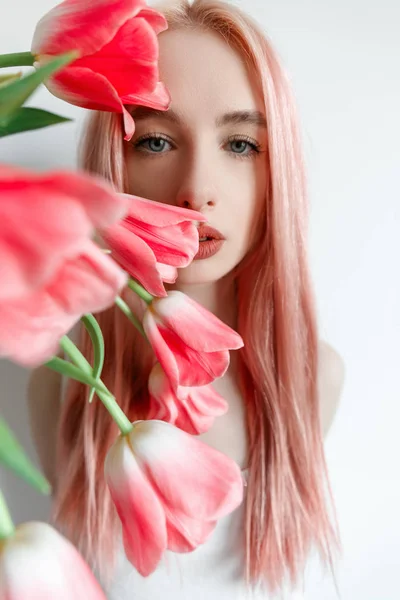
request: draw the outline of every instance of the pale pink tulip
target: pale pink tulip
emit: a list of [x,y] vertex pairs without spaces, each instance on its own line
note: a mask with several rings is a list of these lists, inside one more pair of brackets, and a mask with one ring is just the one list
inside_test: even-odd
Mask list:
[[79,57],[47,80],[45,84],[51,93],[72,104],[91,109],[123,113],[126,139],[130,140],[135,130],[133,118],[123,105],[140,104],[166,111],[170,102],[170,96],[164,85],[159,81],[158,64],[158,34],[168,28],[164,16],[147,6],[145,0],[65,0],[43,16],[36,26],[30,51],[36,57],[35,68],[44,64],[51,58],[71,50],[79,50]]
[[162,368],[160,363],[156,363],[150,374],[148,384],[150,400],[150,407],[148,419],[159,419],[170,423],[191,434],[196,435],[206,432],[212,425],[215,418],[226,413],[228,409],[228,405],[224,398],[214,390],[211,384],[198,387],[189,387],[179,386],[174,389]]
[[86,563],[72,544],[46,523],[30,522],[18,526],[14,535],[0,542],[0,600],[106,600],[106,596]]
[[130,204],[129,211],[123,219],[113,226],[101,233],[101,237],[112,252],[112,256],[133,278],[138,280],[150,293],[156,296],[166,296],[162,280],[172,283],[176,278],[176,267],[182,268],[186,266],[192,261],[198,250],[199,242],[198,232],[195,222],[205,220],[204,216],[198,212],[149,200],[131,195],[121,194],[124,198],[129,199]]
[[105,476],[122,525],[124,548],[128,559],[144,577],[155,570],[166,548],[178,552],[189,552],[205,542],[215,527],[217,520],[231,512],[241,503],[243,496],[243,479],[238,465],[231,459],[183,431],[163,421],[136,421],[131,432],[126,436],[119,436],[107,455],[105,463]]
[[172,266],[157,262],[156,265],[157,270],[163,282],[170,283],[175,283],[176,279],[177,279],[178,273],[177,268]]
[[205,385],[222,376],[226,371],[229,365],[229,349],[237,349],[243,346],[242,337],[206,309],[184,294],[178,291],[170,291],[165,298],[154,299],[145,312],[143,319],[143,327],[156,355],[172,386],[175,390],[178,385],[192,387]]
[[36,366],[57,353],[59,340],[85,313],[101,311],[113,304],[116,296],[127,282],[127,274],[91,240],[96,228],[105,228],[124,216],[127,209],[127,199],[113,191],[102,179],[87,175],[60,171],[47,174],[39,174],[3,164],[0,168],[0,295],[0,354],[26,366]]

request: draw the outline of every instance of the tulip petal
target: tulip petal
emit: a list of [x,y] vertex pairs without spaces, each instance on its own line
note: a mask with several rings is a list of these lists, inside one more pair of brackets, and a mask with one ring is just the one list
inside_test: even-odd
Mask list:
[[[124,547],[128,559],[144,577],[149,575],[157,566],[167,546],[167,535],[165,515],[161,504],[150,484],[142,472],[133,454],[126,437],[119,437],[107,454],[105,465],[105,473],[110,492],[122,524]],[[128,435],[131,441],[132,435]]]
[[26,303],[22,306],[1,307],[0,316],[1,335],[0,340],[0,357],[5,357],[25,367],[32,368],[42,364],[57,354],[61,337],[71,330],[82,315],[71,316],[54,311],[54,305],[46,306],[44,299],[41,304],[48,309],[53,309],[53,313],[47,313],[48,323],[45,316],[36,319],[36,315],[30,315],[28,311],[30,305]]
[[121,103],[128,105],[139,105],[161,110],[166,110],[169,108],[171,101],[171,97],[165,85],[161,82],[157,82],[155,89],[151,92],[133,93],[121,96]]
[[50,92],[55,96],[71,104],[88,109],[122,113],[124,122],[125,140],[129,141],[133,136],[135,129],[134,121],[131,115],[124,107],[115,89],[103,75],[96,73],[89,69],[80,67],[70,67],[51,77],[44,83]]
[[17,527],[15,535],[3,542],[0,552],[0,598],[15,600],[55,599],[60,600],[107,600],[94,576],[74,546],[46,523],[30,522]]
[[115,297],[127,282],[128,276],[112,259],[98,248],[96,244],[89,240],[84,247],[79,257],[72,261],[66,261],[55,278],[47,287],[47,292],[64,312],[71,314],[83,314],[87,312],[99,312],[113,304]]
[[178,273],[177,268],[170,265],[165,264],[158,262],[157,261],[156,266],[157,270],[163,282],[171,283],[175,283],[176,279],[177,279]]
[[186,393],[188,402],[199,412],[212,414],[215,416],[220,416],[226,413],[228,409],[228,404],[224,398],[210,385],[204,385],[206,386],[193,387],[189,388],[179,387],[179,393]]
[[124,215],[129,201],[126,197],[115,193],[102,178],[63,171],[55,171],[50,174],[34,173],[27,170],[5,165],[0,165],[0,195],[2,199],[0,209],[0,278],[3,283],[0,289],[0,299],[15,298],[30,293],[48,280],[65,260],[76,255],[95,227],[109,225]]
[[139,17],[144,19],[150,24],[154,31],[157,35],[162,32],[168,29],[168,24],[164,16],[156,10],[149,7],[145,7],[147,8],[140,10]]
[[216,417],[220,416],[226,413],[228,409],[228,403],[213,389],[211,385],[187,388],[179,386],[177,392],[177,396],[180,400],[179,407],[179,415],[175,422],[176,426],[193,435],[198,435],[204,433],[210,429]]
[[[53,171],[49,173],[36,172],[10,165],[0,165],[0,193],[15,194],[12,204],[18,200],[24,203],[26,212],[31,206],[34,201],[39,202],[45,197],[49,197],[52,201],[57,210],[64,198],[71,202],[77,202],[84,208],[93,226],[99,228],[108,226],[122,218],[130,207],[130,196],[126,194],[115,193],[108,182],[101,176],[94,174],[87,174],[61,170]],[[43,215],[48,216],[51,206],[42,207],[38,204],[33,208],[33,212],[42,211],[39,218],[44,220]],[[2,198],[2,205],[9,214],[13,206],[4,204]],[[54,219],[55,222],[67,219],[67,215],[63,215],[58,219]],[[19,207],[19,217],[24,216]],[[26,198],[27,194],[31,194],[31,198]],[[75,230],[79,224],[74,223]]]
[[144,314],[142,322],[143,328],[156,356],[173,387],[176,389],[179,384],[179,372],[177,362],[173,350],[170,349],[159,329],[159,324],[151,310],[147,309]]
[[46,186],[49,194],[53,196],[53,201],[57,206],[57,202],[54,199],[54,195],[57,191],[64,192],[70,196],[75,196],[86,212],[94,228],[104,228],[110,226],[124,217],[130,207],[129,199],[122,194],[114,192],[109,183],[102,177],[94,173],[89,175],[63,171],[55,171],[43,178],[42,185]]
[[125,227],[143,239],[151,248],[157,260],[162,263],[176,267],[186,267],[192,261],[198,250],[199,242],[198,232],[196,227],[193,222],[188,221],[165,227],[161,227],[157,225],[149,225],[143,226],[143,223],[128,215],[124,220]]
[[174,424],[178,416],[178,407],[175,394],[160,364],[156,363],[150,374],[148,382],[148,387],[150,399],[150,409],[147,418],[150,419],[155,419],[164,420],[170,423]]
[[125,141],[130,141],[134,134],[135,130],[135,124],[133,119],[131,115],[126,109],[127,108],[123,107],[123,122],[125,135],[124,138]]
[[127,276],[116,264],[89,240],[86,246],[86,252],[77,259],[65,262],[51,283],[46,287],[18,300],[0,306],[0,356],[6,356],[25,366],[36,366],[51,358],[58,351],[60,338],[69,331],[82,315],[88,312],[98,312],[107,308],[113,303],[116,295],[126,282]]
[[130,198],[131,204],[127,218],[131,218],[134,221],[146,223],[149,225],[157,224],[157,227],[161,228],[187,221],[205,221],[206,219],[200,212],[189,209],[154,201],[138,196],[121,193],[120,195]]
[[151,93],[155,88],[159,79],[157,62],[158,54],[158,47],[157,36],[152,28],[145,19],[138,17],[130,20],[123,24],[113,39],[94,54],[84,56],[75,61],[74,67],[90,69],[105,77],[116,90],[119,96],[132,93]]
[[168,550],[181,553],[194,551],[200,545],[204,544],[209,538],[216,526],[216,521],[201,521],[196,519],[192,519],[181,513],[176,511],[167,513]]
[[[212,426],[214,422],[214,416],[209,415],[196,412],[194,407],[190,406],[190,402],[182,402],[179,415],[175,422],[175,426],[192,435],[199,435],[208,431]],[[169,421],[160,417],[161,420]]]
[[174,390],[160,364],[156,362],[149,375],[148,385],[150,404],[148,419],[158,419],[168,422],[193,435],[198,435],[207,431],[212,425],[216,417],[226,413],[228,406],[227,402],[209,385],[198,387],[187,387],[179,386]]
[[79,49],[85,54],[93,54],[107,43],[114,38],[122,24],[129,19],[137,15],[141,10],[147,8],[144,0],[99,0],[93,3],[89,3],[85,0],[66,0],[56,6],[45,14],[36,25],[30,52],[36,55],[42,54],[55,55],[63,53],[76,47],[79,39]]
[[72,104],[88,109],[95,110],[112,111],[122,113],[123,107],[117,92],[113,86],[104,75],[97,73],[86,67],[70,66],[57,73],[44,82],[49,91],[55,96]]
[[[17,298],[28,293],[42,285],[51,276],[64,260],[75,255],[90,234],[93,227],[79,203],[63,194],[48,194],[45,189],[33,188],[24,190],[22,199],[20,192],[12,190],[7,191],[8,198],[2,200],[0,211],[0,279],[2,283],[0,287],[0,300]],[[5,192],[1,190],[2,197]]]
[[220,320],[212,313],[186,295],[179,291],[170,291],[167,298],[153,301],[153,308],[165,325],[175,333],[188,346],[194,350],[208,353],[228,349],[237,349],[243,346],[243,341],[240,335]]
[[[154,314],[150,307],[146,312],[143,319],[143,327],[157,357],[173,386],[179,385],[192,387],[205,385],[224,375],[229,365],[229,350],[224,350],[213,352],[199,352],[186,345],[176,333],[166,328],[162,322]],[[202,338],[201,330],[196,323],[191,323],[192,331]]]
[[151,294],[157,296],[166,296],[166,292],[163,285],[162,280],[156,265],[156,259],[150,247],[139,237],[129,231],[124,225],[124,221],[109,228],[101,234],[103,239],[112,251],[112,256],[124,270],[141,283],[147,290]]
[[194,437],[171,425],[162,421],[141,421],[134,424],[134,431],[129,435],[133,451],[163,505],[172,513],[182,513],[191,519],[208,522],[217,520],[232,511],[243,501],[243,481],[239,467],[233,460]]

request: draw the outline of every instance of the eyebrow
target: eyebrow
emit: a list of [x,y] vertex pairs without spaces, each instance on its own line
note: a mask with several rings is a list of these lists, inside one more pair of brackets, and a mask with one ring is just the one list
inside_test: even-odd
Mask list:
[[[239,124],[243,123],[250,124],[254,124],[267,129],[267,122],[265,117],[260,111],[254,110],[239,110],[226,113],[216,118],[215,123],[218,128],[230,124]],[[135,121],[145,120],[152,117],[159,118],[178,124],[182,124],[182,120],[178,113],[172,109],[165,111],[158,110],[142,106],[137,106],[130,112]]]

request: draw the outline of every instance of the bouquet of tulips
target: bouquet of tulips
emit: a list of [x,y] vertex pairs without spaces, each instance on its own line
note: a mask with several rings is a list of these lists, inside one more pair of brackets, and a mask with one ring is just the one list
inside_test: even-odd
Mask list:
[[[229,350],[243,346],[240,336],[180,291],[165,291],[164,282],[175,282],[177,269],[189,265],[199,248],[197,224],[205,219],[200,213],[117,192],[102,178],[80,172],[57,171],[39,173],[0,163],[0,354],[25,367],[43,365],[90,387],[89,401],[101,402],[121,432],[105,458],[104,475],[122,525],[125,555],[144,577],[154,571],[166,549],[187,553],[206,541],[218,519],[236,508],[242,500],[243,486],[239,465],[194,437],[208,429],[216,417],[227,411],[227,405],[210,384],[225,373],[229,363]],[[86,109],[120,112],[127,141],[134,134],[134,121],[124,106],[137,103],[167,111],[170,100],[167,88],[159,80],[157,35],[168,27],[163,16],[139,0],[67,0],[52,9],[37,23],[29,52],[0,55],[0,67],[32,66],[26,73],[8,71],[0,77],[0,137],[5,137],[69,120],[23,104],[42,83],[55,96]],[[31,522],[15,526],[0,490],[0,600],[28,600],[39,597],[80,600],[106,598],[88,566],[75,547],[47,523]],[[115,304],[126,316],[128,326],[137,327],[154,350],[154,366],[149,377],[150,419],[131,423],[101,379],[105,348],[101,329],[93,314]],[[30,462],[4,420],[0,418],[0,463],[45,494],[50,491],[48,482]],[[79,320],[87,329],[93,344],[93,364],[89,363],[67,334]],[[135,314],[120,295],[127,285],[147,306],[142,315]],[[61,348],[65,358],[57,356]]]

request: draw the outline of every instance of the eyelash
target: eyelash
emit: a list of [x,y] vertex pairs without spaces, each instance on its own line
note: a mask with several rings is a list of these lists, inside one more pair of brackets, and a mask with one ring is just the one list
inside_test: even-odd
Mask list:
[[[228,139],[228,143],[231,142],[240,141],[245,142],[249,145],[251,149],[249,153],[244,154],[233,152],[232,153],[236,158],[241,160],[248,159],[260,153],[260,144],[259,144],[250,138],[246,136],[234,135],[236,136],[232,136]],[[143,142],[154,139],[162,139],[171,144],[173,143],[165,136],[161,134],[157,133],[150,133],[143,136],[137,140],[132,144],[134,148],[143,147]],[[153,152],[146,150],[150,155],[164,154],[164,152]]]

